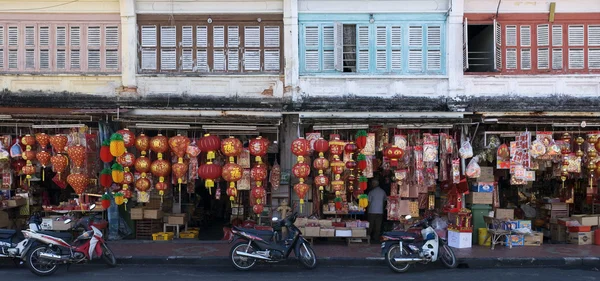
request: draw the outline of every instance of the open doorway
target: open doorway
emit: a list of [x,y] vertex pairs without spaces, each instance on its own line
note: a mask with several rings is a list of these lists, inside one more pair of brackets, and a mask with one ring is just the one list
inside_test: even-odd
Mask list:
[[465,72],[494,72],[499,70],[501,63],[501,54],[499,51],[500,35],[499,28],[496,22],[489,24],[468,24],[467,19],[465,19],[464,26],[464,68]]

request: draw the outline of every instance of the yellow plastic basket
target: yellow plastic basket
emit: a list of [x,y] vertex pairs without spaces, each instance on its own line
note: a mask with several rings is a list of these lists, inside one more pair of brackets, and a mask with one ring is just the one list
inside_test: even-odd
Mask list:
[[194,239],[198,238],[199,232],[193,231],[185,231],[180,233],[180,238],[183,239]]
[[152,234],[152,236],[154,241],[169,241],[173,240],[174,234],[173,232],[159,232]]

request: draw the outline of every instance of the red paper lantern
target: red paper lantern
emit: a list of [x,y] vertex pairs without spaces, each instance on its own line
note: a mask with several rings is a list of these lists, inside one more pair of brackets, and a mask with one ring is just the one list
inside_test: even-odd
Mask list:
[[25,174],[27,179],[31,179],[33,177],[31,176],[35,174],[35,166],[32,165],[30,161],[27,161],[26,165],[22,167],[21,171],[22,171],[23,174]]
[[392,167],[397,167],[398,165],[398,160],[402,158],[404,154],[404,151],[396,146],[392,146],[390,147],[385,149],[384,152],[384,156],[386,156],[389,160],[390,158],[390,163]]
[[38,161],[42,166],[44,168],[46,167],[50,160],[51,156],[49,152],[42,150],[36,154],[36,158]]
[[313,167],[319,171],[319,173],[321,173],[329,168],[329,160],[323,157],[318,157],[320,158],[316,158],[313,162]]
[[130,170],[129,168],[134,166],[137,162],[133,153],[127,152],[117,158],[117,163],[121,164],[125,169],[125,171],[129,171]]
[[345,145],[345,142],[341,141],[338,137],[335,137],[335,139],[329,142],[329,149],[331,154],[334,155],[340,156],[343,153]]
[[210,188],[214,187],[214,183],[216,179],[218,179],[221,175],[222,171],[221,166],[215,164],[211,162],[209,162],[199,167],[198,172],[199,177],[205,180],[205,188],[209,188],[210,192]]
[[345,163],[346,168],[352,171],[356,168],[357,164],[354,160],[350,160]]
[[13,170],[17,172],[21,171],[24,166],[26,165],[26,161],[22,159],[18,159],[12,162],[12,164]]
[[35,137],[28,134],[21,138],[21,142],[25,145],[27,150],[31,150],[35,145],[36,142]]
[[221,150],[224,155],[228,157],[229,157],[229,162],[231,163],[235,162],[235,157],[239,156],[243,150],[243,146],[240,140],[231,136],[228,138],[224,139],[221,143]]
[[135,185],[136,190],[140,192],[146,192],[150,189],[151,185],[151,183],[149,179],[147,178],[138,178],[138,180],[136,180]]
[[150,138],[144,134],[142,132],[135,140],[135,145],[136,149],[140,152],[143,157],[144,154],[145,156],[147,152],[146,152],[149,148]]
[[253,188],[251,192],[252,197],[256,200],[256,204],[264,204],[264,202],[262,202],[262,199],[266,196],[266,192],[264,188],[262,187],[256,186],[258,187]]
[[298,156],[298,161],[302,161],[303,157],[309,155],[310,151],[310,142],[304,138],[300,137],[292,142],[291,146],[291,150],[294,155]]
[[123,179],[122,184],[127,185],[129,185],[133,183],[134,181],[134,177],[133,173],[129,172],[124,172],[123,175]]
[[151,165],[152,163],[150,159],[151,158],[146,157],[142,155],[142,156],[136,159],[135,162],[135,167],[136,171],[140,172],[142,177],[145,177],[147,172],[148,173],[151,169]]
[[366,169],[367,168],[367,164],[366,157],[364,154],[359,154],[357,158],[358,162],[358,169],[362,171]]
[[339,159],[337,155],[336,156],[335,154],[334,159],[330,164],[332,171],[333,174],[339,175],[343,173],[345,168],[345,163]]
[[39,143],[43,151],[46,147],[47,147],[50,141],[50,136],[44,133],[39,133],[35,135],[35,138],[38,143]]
[[229,186],[231,187],[227,188],[226,192],[229,197],[230,197],[230,201],[234,202],[236,195],[237,197],[237,189],[234,187]]
[[319,175],[315,177],[314,180],[315,185],[318,186],[321,190],[321,187],[325,187],[329,185],[330,181],[328,177],[324,175]]
[[159,191],[159,195],[161,196],[161,202],[162,202],[165,192],[168,188],[168,186],[166,182],[157,182],[155,185],[155,189]]
[[66,157],[65,156],[61,154],[58,154],[51,157],[50,162],[52,163],[55,173],[56,171],[59,175],[65,171],[68,161]]
[[265,164],[261,163],[257,163],[251,170],[251,176],[254,181],[255,181],[257,186],[262,186],[262,181],[264,181],[267,177],[267,169]]
[[331,182],[331,185],[334,191],[343,191],[345,188],[345,182],[341,180],[335,180]]
[[262,157],[266,155],[268,151],[268,149],[270,142],[268,139],[261,137],[263,136],[259,136],[250,140],[248,149],[250,154],[256,157],[255,160],[260,163],[262,162]]
[[156,160],[152,163],[150,168],[153,175],[157,177],[159,177],[159,182],[164,182],[166,177],[170,174],[171,170],[171,167],[169,162],[163,159],[159,159],[157,160]]
[[36,157],[36,152],[31,150],[27,150],[22,153],[22,157],[24,160],[31,161],[35,161]]
[[304,180],[304,178],[308,177],[310,173],[310,167],[308,164],[301,162],[294,164],[292,171],[295,177],[300,179],[301,182],[305,181]]
[[85,147],[81,145],[76,145],[68,148],[68,154],[71,160],[75,166],[76,168],[80,168],[84,165],[86,157],[86,147]]
[[205,134],[199,141],[199,146],[200,150],[207,153],[207,160],[211,160],[215,158],[215,151],[219,150],[221,146],[221,141],[218,136],[207,134]]
[[260,204],[257,204],[253,206],[253,212],[258,215],[262,213],[264,209],[264,206]]
[[163,153],[166,153],[168,150],[168,141],[167,137],[163,136],[162,134],[158,134],[158,135],[150,139],[150,148],[153,152],[157,153],[157,157],[158,159],[162,159],[163,157]]
[[314,150],[318,152],[319,154],[319,156],[323,156],[325,152],[327,152],[329,149],[329,142],[326,140],[322,138],[320,138],[314,142]]
[[179,185],[183,182],[183,179],[186,174],[188,170],[188,165],[181,163],[178,162],[178,163],[173,164],[172,168],[174,176],[175,176]]
[[124,144],[126,148],[133,147],[136,143],[136,138],[134,134],[129,129],[125,128],[116,132],[124,137],[123,138]]
[[344,149],[346,153],[351,154],[355,153],[357,149],[357,147],[355,143],[353,142],[351,142],[346,144]]
[[361,130],[357,132],[356,136],[356,140],[355,140],[357,148],[360,150],[364,149],[366,147],[367,139],[367,132],[363,130]]
[[83,174],[79,173],[72,173],[74,174],[70,174],[67,178],[67,182],[74,190],[78,195],[82,195],[85,191],[89,183],[89,180],[87,176]]
[[297,195],[300,199],[300,210],[302,213],[302,207],[304,203],[304,199],[309,189],[309,186],[306,184],[302,182],[301,182],[299,183],[298,183],[294,186],[294,190]]
[[223,166],[222,171],[222,176],[226,181],[230,183],[230,187],[236,188],[235,187],[235,183],[241,179],[243,174],[241,166],[235,163],[228,163]]
[[185,155],[187,151],[187,149],[190,143],[190,139],[188,137],[182,136],[178,134],[179,135],[170,138],[169,141],[169,146],[173,152],[178,158],[178,163],[183,163],[183,158]]
[[62,135],[54,135],[56,136],[51,136],[49,140],[53,148],[56,153],[60,153],[64,152],[64,150],[67,144],[68,140],[68,139],[66,136]]

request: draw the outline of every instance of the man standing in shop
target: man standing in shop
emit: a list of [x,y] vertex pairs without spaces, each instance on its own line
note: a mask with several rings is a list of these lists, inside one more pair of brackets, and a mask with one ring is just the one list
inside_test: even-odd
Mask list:
[[386,199],[386,195],[385,191],[381,188],[377,179],[373,179],[371,182],[371,186],[372,190],[368,194],[369,205],[368,206],[369,235],[372,240],[378,240],[379,236],[381,233],[381,229],[383,218],[384,203]]

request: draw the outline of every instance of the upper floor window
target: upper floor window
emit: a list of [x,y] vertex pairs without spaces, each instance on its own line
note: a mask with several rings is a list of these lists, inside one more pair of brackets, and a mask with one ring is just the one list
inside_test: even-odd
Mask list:
[[70,23],[54,23],[50,24],[38,23],[22,23],[12,24],[0,24],[0,71],[28,73],[47,72],[99,72],[118,72],[120,68],[120,33],[118,24]]
[[305,74],[316,73],[354,73],[377,74],[445,74],[444,38],[444,23],[378,22],[373,23],[348,23],[342,22],[320,23],[301,23],[300,53],[301,65],[301,72]]
[[238,18],[233,16],[229,19],[225,17],[218,19],[203,19],[191,17],[183,18],[171,24],[161,20],[162,16],[141,16],[139,23],[140,51],[140,72],[145,73],[165,72],[170,73],[246,73],[269,72],[277,73],[281,72],[283,59],[282,42],[282,20],[257,20],[258,16],[247,20],[242,17]]
[[[544,73],[548,72],[561,73],[576,73],[591,72],[600,70],[600,24],[552,23],[508,23],[494,24],[495,27],[488,32],[477,25],[468,24],[465,18],[465,71],[470,72],[478,72],[499,71],[503,73]],[[489,62],[493,60],[495,64],[491,68]]]

